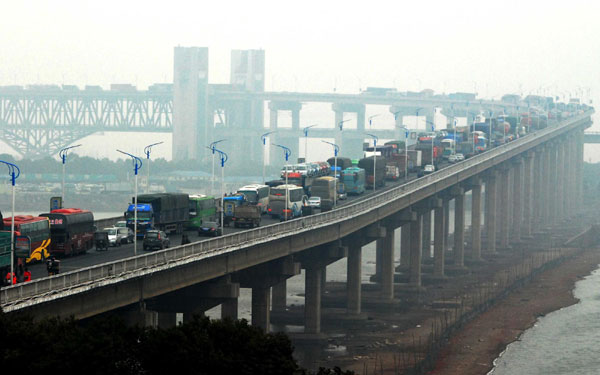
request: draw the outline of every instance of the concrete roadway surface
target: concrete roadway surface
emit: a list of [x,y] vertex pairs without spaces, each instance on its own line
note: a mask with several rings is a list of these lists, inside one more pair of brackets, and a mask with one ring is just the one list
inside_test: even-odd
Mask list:
[[[106,251],[97,251],[93,249],[78,255],[57,258],[60,262],[60,272],[63,273],[103,263],[109,262],[134,256],[134,244],[124,244],[118,247],[111,247]],[[28,267],[32,274],[33,279],[40,278],[48,276],[45,263],[40,262],[29,266]],[[358,196],[350,196],[345,200],[338,200],[338,207],[360,199],[364,199],[374,194],[368,189],[365,193]],[[205,241],[213,237],[199,236],[195,231],[186,231],[191,242]],[[279,223],[280,219],[274,219],[267,215],[263,215],[261,222],[261,226],[266,226],[272,224]],[[181,234],[171,234],[169,237],[171,247],[181,245]],[[394,183],[387,181],[385,187],[377,190],[376,192],[385,191],[405,182],[402,180]],[[227,234],[246,230],[249,228],[237,228],[231,227],[224,227],[224,233]],[[141,238],[137,243],[137,255],[144,254]],[[409,173],[409,181],[417,178],[415,173]],[[439,164],[440,169],[450,165],[445,161]]]

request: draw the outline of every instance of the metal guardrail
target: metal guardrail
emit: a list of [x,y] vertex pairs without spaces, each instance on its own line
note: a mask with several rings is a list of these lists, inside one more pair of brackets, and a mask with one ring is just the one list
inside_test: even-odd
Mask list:
[[[2,306],[6,311],[10,311],[12,306],[18,303],[22,305],[33,304],[33,298],[48,297],[72,289],[87,289],[110,282],[116,278],[126,278],[142,276],[151,269],[163,266],[174,266],[182,263],[195,262],[201,259],[234,251],[247,246],[271,241],[276,239],[326,226],[362,215],[379,208],[393,201],[414,193],[434,183],[440,182],[454,175],[458,178],[458,173],[503,155],[507,155],[513,151],[534,147],[552,137],[557,130],[566,131],[568,127],[590,116],[594,111],[589,111],[584,114],[568,119],[559,127],[550,127],[536,132],[534,137],[526,136],[483,153],[477,156],[453,165],[427,176],[409,182],[360,201],[331,211],[276,224],[231,234],[205,241],[177,247],[102,264],[3,288],[1,292]],[[504,161],[508,156],[497,162]]]

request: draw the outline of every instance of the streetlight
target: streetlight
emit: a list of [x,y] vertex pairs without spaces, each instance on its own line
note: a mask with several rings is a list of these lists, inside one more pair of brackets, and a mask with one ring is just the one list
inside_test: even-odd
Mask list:
[[423,109],[423,107],[420,107],[416,109],[416,116],[415,129],[418,129],[418,123],[419,111]]
[[225,139],[221,139],[213,142],[208,146],[212,153],[212,167],[211,186],[211,193],[215,194],[214,193],[214,184],[215,180],[214,173],[214,162],[216,147],[214,146],[219,143],[225,141]]
[[70,149],[82,146],[79,144],[77,145],[71,146],[63,148],[59,151],[59,155],[61,159],[62,163],[62,192],[61,203],[61,207],[64,207],[65,189],[65,168],[67,154],[69,149]]
[[11,179],[12,189],[12,207],[11,230],[11,259],[10,280],[11,286],[14,276],[14,254],[15,250],[14,233],[15,207],[15,184],[16,180],[20,175],[20,169],[15,164],[8,162],[0,160],[0,163],[7,165],[9,173]]
[[221,234],[225,233],[224,232],[224,194],[225,196],[224,189],[224,166],[226,162],[228,159],[228,155],[224,152],[215,148],[213,144],[212,150],[216,151],[220,155],[221,173],[221,211],[220,220]]
[[407,145],[409,133],[410,133],[409,129],[405,127],[400,127],[400,129],[404,129],[405,133],[405,142],[404,146],[405,152],[405,163],[404,161],[405,167],[405,181],[407,181],[408,177],[408,156],[407,151],[408,145]]
[[[261,134],[261,140],[264,147],[266,147],[266,137],[271,134],[277,132],[275,131],[270,131],[266,133],[265,132],[262,136]],[[265,178],[265,166],[266,162],[264,156],[264,149],[263,152],[263,183],[264,185],[266,181]]]
[[364,133],[367,135],[373,138],[374,145],[373,168],[373,192],[375,192],[376,188],[376,165],[377,147],[377,143],[378,137],[375,135],[368,133]]
[[289,157],[291,154],[291,150],[288,148],[282,145],[276,144],[272,144],[283,149],[286,163],[285,164],[285,186],[286,184],[285,191],[285,201],[284,220],[286,220],[287,222],[288,216],[288,197],[289,193],[288,180],[288,165]]
[[494,112],[491,109],[489,112],[490,116],[489,121],[490,122],[489,126],[488,145],[488,149],[491,149],[492,147],[491,143],[492,133],[492,121]]
[[137,203],[138,187],[138,172],[142,165],[142,160],[138,157],[129,153],[122,151],[117,149],[115,150],[132,158],[133,166],[134,164],[135,184],[134,207],[134,255],[137,255],[137,217],[138,207]]
[[326,141],[322,140],[322,142],[332,145],[334,148],[334,187],[335,191],[334,198],[334,207],[336,206],[337,196],[337,157],[339,150],[339,146],[331,142]]
[[319,124],[312,124],[314,125],[310,125],[303,128],[303,131],[305,139],[305,150],[304,155],[305,163],[308,162],[307,154],[308,132],[309,129],[318,125]]
[[144,152],[146,156],[148,161],[147,168],[147,184],[146,193],[149,193],[150,179],[149,181],[150,173],[150,158],[151,148],[156,145],[158,145],[164,143],[163,141],[157,143],[151,144],[149,145],[144,148]]
[[376,115],[369,116],[368,121],[369,119],[369,128],[371,128],[372,124],[372,119],[380,115],[381,114],[374,114]]
[[[431,140],[431,162],[432,166],[435,166],[434,161],[434,136],[433,134],[430,136]],[[431,125],[431,131],[434,132],[435,132],[435,123],[434,123],[430,121],[426,120],[426,123]]]
[[342,131],[343,129],[343,123],[348,122],[346,121],[350,121],[350,119],[345,119],[347,120],[343,120],[338,123],[339,130]]

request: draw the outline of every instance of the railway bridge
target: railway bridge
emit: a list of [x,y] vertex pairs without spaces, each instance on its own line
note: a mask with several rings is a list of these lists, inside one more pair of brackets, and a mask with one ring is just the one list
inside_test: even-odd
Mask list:
[[[429,243],[431,231],[422,228],[434,228],[434,277],[446,277],[445,255],[452,254],[454,267],[465,267],[465,259],[477,260],[486,255],[499,253],[536,231],[540,231],[574,215],[582,204],[582,177],[584,130],[591,125],[592,109],[434,173],[331,211],[204,241],[128,258],[4,288],[1,292],[1,307],[7,313],[30,312],[38,317],[55,316],[72,316],[81,319],[116,310],[126,311],[130,318],[150,324],[173,325],[176,313],[184,313],[184,318],[222,304],[222,315],[237,318],[239,287],[252,288],[252,323],[268,331],[271,311],[285,312],[286,302],[286,280],[305,269],[305,311],[304,332],[312,334],[321,332],[321,295],[328,264],[347,257],[347,314],[356,315],[361,313],[361,259],[363,246],[376,240],[379,295],[382,303],[394,302],[394,289],[400,286],[395,280],[394,260],[400,253],[400,260],[409,277],[403,288],[423,288],[421,267],[430,250],[423,251],[423,243]],[[465,227],[465,194],[471,190],[471,229]],[[450,201],[454,201],[454,242],[449,243],[448,229]],[[396,231],[401,231],[401,249],[393,247]],[[470,246],[465,248],[465,233],[470,236]]]

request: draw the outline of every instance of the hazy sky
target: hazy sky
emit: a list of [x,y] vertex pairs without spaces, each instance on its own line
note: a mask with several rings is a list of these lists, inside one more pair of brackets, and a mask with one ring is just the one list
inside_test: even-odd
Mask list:
[[505,93],[533,93],[582,97],[600,104],[600,27],[598,21],[600,2],[594,1],[424,1],[218,1],[209,2],[167,1],[57,1],[13,1],[5,3],[0,18],[0,85],[55,84],[97,84],[107,88],[112,83],[131,83],[143,89],[154,82],[172,82],[174,46],[208,46],[210,58],[209,75],[211,83],[228,83],[230,49],[262,49],[266,51],[266,90],[338,92],[356,93],[367,86],[395,87],[400,91],[432,88],[438,92],[475,91],[481,96],[498,98]]

